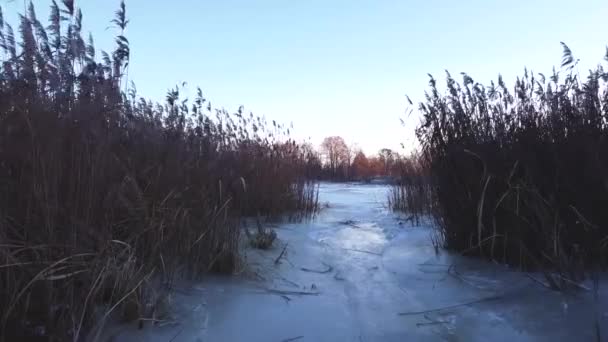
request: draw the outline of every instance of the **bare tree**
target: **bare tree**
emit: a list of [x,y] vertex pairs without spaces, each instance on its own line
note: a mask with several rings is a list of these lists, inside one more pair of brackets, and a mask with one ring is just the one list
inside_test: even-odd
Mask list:
[[390,171],[390,169],[395,159],[396,154],[392,150],[387,148],[384,148],[379,151],[379,157],[382,162],[384,167],[384,171],[385,175],[389,175]]
[[364,180],[370,178],[373,172],[370,166],[369,160],[363,151],[359,150],[355,155],[352,164],[352,169],[354,176],[359,179]]
[[350,157],[350,151],[347,145],[342,137],[336,136],[332,136],[324,139],[321,145],[321,149],[326,158],[330,170],[333,176],[337,175],[338,168],[344,165],[344,164],[349,165]]

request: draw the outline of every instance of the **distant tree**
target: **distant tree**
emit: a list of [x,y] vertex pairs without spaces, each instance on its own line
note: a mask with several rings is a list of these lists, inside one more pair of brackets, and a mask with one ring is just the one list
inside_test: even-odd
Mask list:
[[[324,139],[321,145],[321,149],[326,158],[332,177],[338,176],[338,171],[340,167],[344,167],[344,165],[349,165],[350,151],[347,145],[342,137],[336,136],[332,136]],[[345,176],[344,174],[341,176]]]
[[300,150],[303,158],[308,161],[305,169],[307,177],[311,179],[315,179],[321,176],[322,166],[321,159],[318,152],[315,149],[312,144],[307,142],[300,145]]
[[356,154],[357,153],[354,152],[358,150],[357,145],[353,144],[349,145],[351,146],[348,146],[342,166],[343,171],[345,179],[352,179],[353,177],[352,163]]
[[366,179],[372,177],[372,171],[370,167],[368,159],[362,151],[358,151],[355,156],[352,163],[353,177],[360,179]]
[[370,157],[372,158],[368,158],[369,171],[371,175],[375,176],[384,175],[384,162],[378,157]]
[[396,156],[397,156],[395,152],[390,149],[386,148],[384,148],[379,151],[379,158],[383,165],[383,171],[384,175],[389,175],[391,168],[391,167],[394,162]]

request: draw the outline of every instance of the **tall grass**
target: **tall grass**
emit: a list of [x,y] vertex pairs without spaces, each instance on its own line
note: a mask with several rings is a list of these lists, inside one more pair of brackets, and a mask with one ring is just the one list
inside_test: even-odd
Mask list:
[[414,224],[418,225],[424,217],[430,217],[433,213],[435,207],[434,196],[429,174],[428,169],[420,155],[416,153],[412,153],[410,157],[401,159],[394,164],[393,171],[396,179],[395,183],[391,185],[389,192],[388,199],[389,208],[396,211],[401,211],[410,214],[409,218]]
[[244,112],[241,107],[235,114],[212,108],[200,90],[192,103],[180,99],[179,88],[169,91],[165,103],[160,104],[138,97],[133,85],[126,86],[130,51],[125,33],[128,22],[124,2],[112,22],[118,33],[114,52],[97,54],[92,38],[82,38],[82,14],[71,0],[63,0],[60,6],[53,0],[48,27],[39,21],[31,3],[28,13],[21,15],[17,33],[0,17],[0,263],[0,340],[79,340],[111,314],[133,319],[154,317],[159,296],[151,283],[159,280],[166,290],[176,276],[196,276],[208,271],[231,272],[238,261],[239,217],[255,214],[273,216],[313,210],[316,206],[316,187],[305,178],[314,163],[307,152],[290,139],[282,126]]
[[428,166],[442,224],[440,228],[449,248],[525,267],[547,267],[572,279],[580,278],[583,265],[605,265],[607,260],[606,247],[608,240],[608,211],[604,208],[608,202],[608,107],[607,74],[601,65],[589,71],[585,80],[578,74],[576,60],[565,43],[562,68],[548,76],[527,71],[516,79],[511,91],[500,76],[487,87],[477,83],[467,74],[462,73],[462,83],[457,82],[448,72],[446,95],[440,92],[433,76],[424,103],[419,104],[423,117],[417,132],[425,162]]

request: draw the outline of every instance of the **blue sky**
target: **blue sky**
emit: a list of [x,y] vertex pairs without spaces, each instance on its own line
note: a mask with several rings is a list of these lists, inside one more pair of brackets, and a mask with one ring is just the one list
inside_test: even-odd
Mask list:
[[[349,143],[356,143],[368,154],[385,147],[401,151],[400,142],[410,149],[415,145],[413,130],[419,119],[415,110],[410,118],[405,117],[407,93],[414,101],[422,99],[428,83],[428,72],[443,80],[445,68],[455,75],[463,71],[484,84],[501,72],[509,81],[522,72],[525,65],[537,72],[547,72],[560,63],[562,51],[559,42],[565,41],[581,61],[580,72],[601,62],[608,40],[608,0],[570,1],[491,1],[487,0],[437,1],[373,1],[289,0],[275,1],[227,0],[223,1],[183,0],[165,1],[127,0],[127,12],[131,22],[127,31],[132,53],[129,75],[136,83],[140,95],[162,100],[168,88],[186,81],[190,89],[200,86],[214,105],[234,111],[241,104],[254,113],[288,124],[293,122],[297,139],[310,138],[315,145],[328,135],[342,135]],[[99,48],[111,50],[113,33],[108,27],[120,0],[82,0],[75,3],[83,9],[85,29],[92,31]],[[15,14],[23,9],[23,0],[0,1],[6,15],[16,27]],[[40,17],[47,18],[49,0],[35,0],[34,4]],[[401,126],[399,118],[405,119],[407,125]]]

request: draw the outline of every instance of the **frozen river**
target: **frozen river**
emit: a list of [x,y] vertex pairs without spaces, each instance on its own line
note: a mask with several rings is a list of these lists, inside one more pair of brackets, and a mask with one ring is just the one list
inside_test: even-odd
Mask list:
[[[566,294],[549,291],[522,273],[500,265],[462,257],[441,250],[437,254],[431,243],[431,226],[414,226],[386,208],[387,187],[378,185],[336,184],[322,184],[320,191],[320,202],[329,204],[312,222],[276,224],[278,239],[268,251],[249,249],[244,250],[246,266],[240,274],[229,277],[212,276],[198,283],[181,283],[171,298],[173,304],[171,322],[160,327],[149,326],[140,330],[134,325],[110,325],[102,335],[102,341],[245,341],[249,342],[320,341],[594,341],[596,316],[604,334],[608,334],[607,291],[601,288],[599,306],[591,292],[582,291]],[[286,244],[284,255],[276,262]]]

